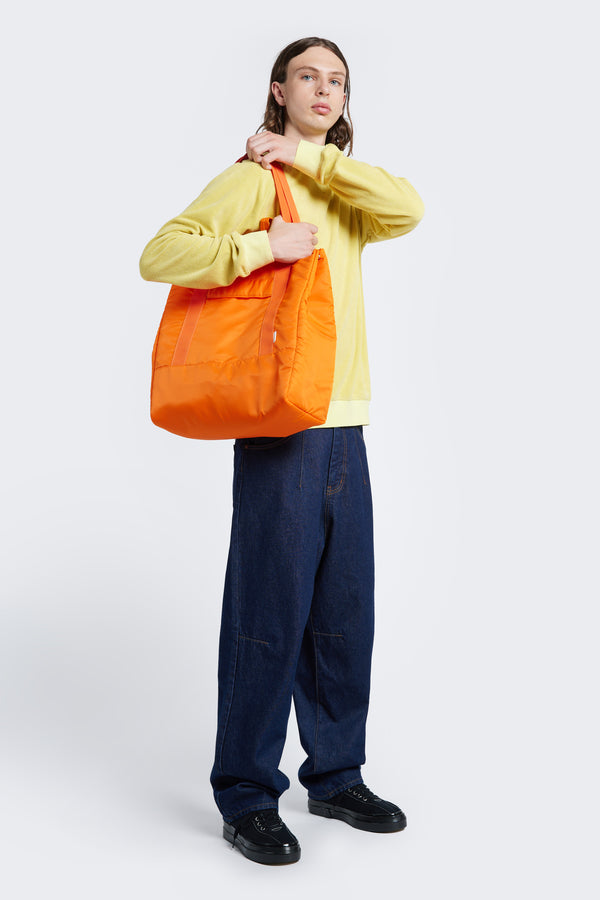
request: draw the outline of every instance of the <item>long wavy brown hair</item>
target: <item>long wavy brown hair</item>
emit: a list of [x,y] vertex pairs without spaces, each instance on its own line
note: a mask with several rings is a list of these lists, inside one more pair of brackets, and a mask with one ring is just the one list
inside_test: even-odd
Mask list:
[[[353,140],[353,127],[349,109],[350,89],[350,75],[348,65],[342,53],[336,44],[326,39],[315,37],[310,37],[295,41],[284,48],[277,57],[271,73],[270,86],[274,82],[282,83],[286,81],[288,65],[291,60],[311,47],[318,46],[328,49],[338,57],[345,67],[346,75],[344,90],[346,97],[344,108],[340,117],[327,133],[326,138],[326,143],[333,143],[342,151],[347,150],[349,156],[352,152]],[[279,134],[284,134],[285,122],[285,108],[278,104],[269,86],[269,92],[263,122],[256,131],[266,130]]]

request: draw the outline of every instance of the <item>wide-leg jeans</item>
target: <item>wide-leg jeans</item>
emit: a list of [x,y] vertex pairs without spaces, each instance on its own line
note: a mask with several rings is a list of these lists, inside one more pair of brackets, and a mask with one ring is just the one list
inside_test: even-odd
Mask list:
[[235,442],[232,529],[224,592],[218,666],[219,689],[216,752],[211,778],[216,803],[227,822],[254,810],[277,807],[280,795],[289,787],[290,781],[279,768],[293,696],[301,743],[307,755],[297,774],[312,799],[323,799],[362,781],[361,766],[365,760],[365,732],[369,695],[374,618],[374,577],[371,491],[362,426],[306,430],[285,438],[240,439]]

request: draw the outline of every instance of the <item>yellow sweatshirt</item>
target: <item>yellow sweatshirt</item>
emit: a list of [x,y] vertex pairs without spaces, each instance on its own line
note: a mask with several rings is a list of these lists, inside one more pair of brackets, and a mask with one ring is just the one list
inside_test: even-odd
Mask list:
[[[293,166],[284,168],[301,220],[318,226],[318,246],[325,250],[331,273],[337,334],[336,361],[332,398],[327,420],[322,427],[368,424],[370,386],[360,254],[367,243],[393,238],[413,230],[423,216],[423,202],[408,180],[393,176],[381,169],[347,157],[332,143],[324,146],[300,140]],[[213,180],[182,214],[165,224],[144,249],[140,262],[141,276],[147,280],[200,288],[226,285],[273,261],[267,232],[258,230],[261,218],[279,214],[271,171],[247,160],[234,164]]]

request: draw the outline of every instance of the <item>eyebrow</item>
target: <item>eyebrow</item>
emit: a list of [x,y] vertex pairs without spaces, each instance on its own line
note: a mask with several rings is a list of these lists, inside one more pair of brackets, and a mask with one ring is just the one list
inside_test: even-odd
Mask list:
[[[295,72],[308,71],[318,73],[322,71],[312,66],[300,66]],[[331,71],[326,74],[332,76],[336,76],[340,77],[344,79],[346,78],[346,73],[339,71]]]

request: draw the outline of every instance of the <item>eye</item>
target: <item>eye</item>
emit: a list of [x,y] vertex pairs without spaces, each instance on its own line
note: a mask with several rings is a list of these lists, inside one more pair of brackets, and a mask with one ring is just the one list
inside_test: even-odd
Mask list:
[[313,77],[313,76],[309,74],[305,74],[300,77],[303,79],[312,79]]
[[330,83],[337,86],[341,86],[341,82],[340,81],[336,79],[332,79]]

